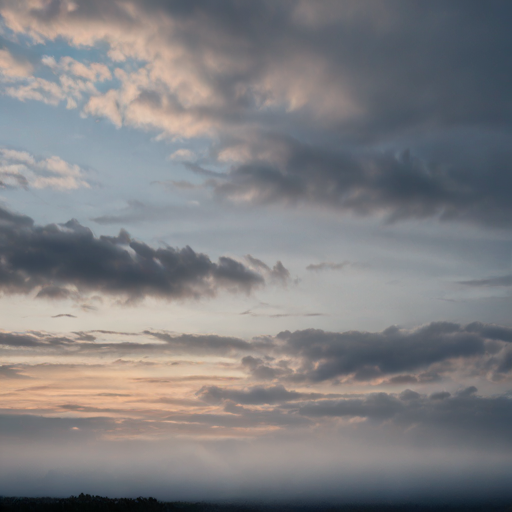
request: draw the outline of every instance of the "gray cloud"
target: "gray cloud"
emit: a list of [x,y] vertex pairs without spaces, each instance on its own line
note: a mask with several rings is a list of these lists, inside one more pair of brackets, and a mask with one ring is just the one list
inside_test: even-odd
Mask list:
[[510,438],[507,433],[512,424],[512,398],[504,396],[494,397],[478,396],[476,387],[470,386],[453,396],[447,392],[434,393],[428,397],[408,390],[398,395],[383,393],[371,394],[361,399],[329,400],[305,404],[299,410],[300,414],[311,418],[334,417],[359,417],[374,422],[392,419],[393,423],[401,429],[406,429],[415,424],[416,432],[412,435],[420,435],[430,430],[430,437],[435,432],[442,432],[445,437],[449,432],[465,437],[470,443],[476,434],[485,443],[492,443],[494,435],[499,443],[510,443]]
[[508,287],[512,286],[512,275],[506,275],[490,278],[484,279],[463,281],[459,282],[459,284],[476,287]]
[[271,268],[266,264],[262,261],[250,255],[246,255],[246,259],[249,264],[255,271],[260,272],[267,276],[270,280],[282,285],[286,285],[291,277],[289,272],[280,261],[277,261],[273,268]]
[[14,365],[0,365],[0,378],[14,379],[18,379],[29,378],[20,371],[20,368]]
[[259,317],[276,318],[299,317],[308,318],[306,317],[310,317],[329,316],[324,313],[266,313],[258,313],[251,310],[247,310],[239,314],[242,315],[248,315],[252,317]]
[[241,359],[242,367],[248,371],[256,380],[272,380],[293,374],[293,370],[288,367],[286,363],[282,364],[279,366],[271,366],[261,358],[248,355]]
[[[479,358],[487,352],[486,340],[499,340],[507,343],[511,341],[512,329],[508,328],[478,323],[473,323],[466,326],[445,322],[438,322],[410,331],[391,327],[379,333],[369,333],[357,331],[350,331],[343,333],[331,333],[320,330],[311,329],[293,332],[286,331],[279,334],[276,338],[284,343],[280,348],[283,354],[297,358],[300,362],[300,368],[288,378],[295,380],[307,379],[313,381],[321,381],[338,377],[351,375],[355,380],[369,380],[387,375],[426,369],[437,363],[463,358]],[[432,374],[427,372],[413,378],[427,381],[437,377],[436,371]],[[264,363],[253,362],[253,367],[257,368]]]
[[50,348],[54,348],[73,343],[72,339],[64,337],[40,334],[41,333],[20,333],[0,332],[0,346],[19,348],[28,348],[26,349],[43,347]]
[[147,331],[144,333],[165,342],[168,348],[173,351],[191,354],[212,355],[210,354],[223,355],[227,355],[242,352],[250,352],[256,349],[258,345],[233,337],[226,337],[214,335],[189,335],[185,334],[179,335],[172,335],[167,333]]
[[326,395],[319,393],[304,393],[286,390],[284,386],[280,385],[270,387],[256,386],[246,389],[231,389],[221,388],[217,386],[205,386],[198,391],[197,396],[202,400],[208,403],[217,404],[227,400],[243,405],[261,405],[274,404],[304,400],[313,400],[327,398],[337,396],[335,395]]
[[411,384],[416,383],[418,382],[418,378],[413,375],[409,375],[405,374],[407,375],[397,375],[390,378],[387,382],[389,384],[396,385]]
[[150,295],[171,299],[193,298],[213,296],[220,290],[247,292],[264,284],[264,277],[229,257],[220,257],[217,263],[212,262],[207,255],[195,252],[189,246],[182,249],[166,248],[155,249],[133,239],[123,229],[117,237],[102,236],[97,239],[91,231],[74,220],[61,225],[36,226],[31,219],[0,209],[0,289],[5,293],[27,293],[39,287],[39,297],[60,298],[74,297],[80,291],[92,291],[118,295],[131,300]]
[[[65,336],[43,332],[30,332],[24,333],[0,332],[0,347],[5,350],[4,354],[27,353],[33,352],[64,356],[74,356],[79,355],[93,357],[100,355],[107,355],[115,357],[154,355],[179,355],[228,357],[237,359],[246,354],[257,354],[264,353],[270,350],[270,343],[259,340],[246,341],[240,338],[215,335],[174,334],[158,331],[147,331],[136,333],[109,333],[132,336],[136,341],[120,341],[116,339],[112,341],[101,336],[101,332],[97,331],[82,332],[78,331]],[[206,378],[206,380],[214,379],[213,375]],[[272,375],[276,375],[278,371],[272,370]],[[260,360],[249,355],[249,359]],[[123,363],[119,359],[116,364]],[[98,333],[93,336],[92,332]]]
[[346,261],[339,263],[327,262],[323,262],[316,264],[311,264],[306,267],[306,270],[317,272],[328,270],[340,270],[352,264]]
[[191,215],[190,209],[182,209],[167,205],[168,206],[149,205],[137,200],[128,200],[126,207],[121,209],[117,213],[104,215],[90,219],[100,225],[124,224],[128,223],[133,224],[153,221],[169,217],[170,215],[175,216]]
[[502,155],[492,164],[484,164],[478,168],[468,170],[465,162],[430,161],[406,151],[399,153],[378,151],[354,152],[333,149],[327,146],[316,146],[289,139],[283,139],[280,147],[276,148],[269,144],[266,152],[284,154],[279,164],[263,160],[255,160],[233,167],[223,181],[213,179],[208,182],[218,198],[262,205],[273,203],[293,205],[308,203],[319,206],[360,215],[385,215],[388,222],[402,219],[436,217],[442,220],[464,220],[485,224],[510,227],[512,209],[507,199],[512,189],[512,178],[507,169],[512,165],[512,154]]
[[[257,387],[236,393],[277,393],[284,383],[312,383],[341,378],[360,383],[377,379],[383,384],[396,386],[415,383],[428,385],[456,375],[463,368],[474,376],[503,381],[512,370],[512,328],[476,322],[466,325],[443,322],[437,322],[416,329],[408,330],[392,327],[380,332],[351,331],[338,333],[312,329],[292,332],[285,331],[274,337],[262,336],[248,340],[228,336],[172,333],[164,331],[148,331],[128,333],[104,331],[77,331],[66,336],[36,331],[24,333],[0,332],[0,346],[8,353],[46,352],[63,356],[84,355],[91,357],[99,354],[120,357],[131,355],[183,355],[228,357],[240,362],[238,368],[247,373],[253,381],[275,381],[274,387],[261,389]],[[131,336],[135,341],[119,341],[118,335]],[[234,395],[228,396],[219,391],[225,399],[234,400]],[[110,335],[116,335],[114,342],[109,339]],[[283,390],[283,396],[290,392]]]
[[[107,354],[117,356],[132,354],[185,354],[206,356],[213,355],[231,357],[238,357],[245,353],[256,353],[268,349],[268,343],[257,341],[250,342],[239,338],[214,335],[171,334],[157,331],[145,331],[141,333],[105,333],[110,334],[128,335],[141,339],[133,342],[106,341],[90,333],[102,334],[100,331],[70,333],[67,337],[46,333],[31,332],[25,333],[0,332],[0,347],[8,348],[11,354],[14,348],[24,352],[32,350],[49,352],[61,355],[73,355],[80,354],[93,356],[97,354]],[[148,337],[159,342],[153,343],[147,341]]]

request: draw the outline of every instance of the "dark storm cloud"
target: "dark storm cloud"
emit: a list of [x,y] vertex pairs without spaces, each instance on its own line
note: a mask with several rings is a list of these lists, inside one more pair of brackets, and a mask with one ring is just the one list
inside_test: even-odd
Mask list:
[[[349,375],[356,380],[363,381],[394,374],[428,369],[434,365],[462,358],[480,358],[487,352],[503,350],[503,343],[512,342],[512,329],[503,327],[479,323],[473,323],[466,326],[445,322],[438,322],[410,331],[391,327],[381,332],[375,333],[352,331],[341,333],[331,333],[320,330],[311,329],[293,332],[286,331],[279,334],[276,338],[284,343],[279,346],[281,353],[298,359],[301,365],[294,374],[288,373],[287,379],[298,380],[321,381]],[[422,381],[437,380],[437,373],[423,371],[417,376],[397,375],[395,379],[415,379]],[[264,361],[253,360],[248,363],[250,370],[265,369]],[[270,364],[268,370],[269,377],[274,370],[276,375],[283,374],[283,368],[273,368]],[[490,340],[501,343],[498,348],[487,344]]]
[[220,257],[217,263],[212,262],[207,255],[195,252],[189,246],[182,249],[166,248],[156,249],[132,239],[123,229],[117,237],[102,236],[97,239],[91,231],[74,220],[62,225],[35,226],[32,220],[0,209],[0,289],[5,293],[27,293],[40,287],[38,297],[55,298],[73,297],[79,291],[94,291],[117,295],[130,299],[154,296],[172,299],[212,296],[221,289],[246,292],[264,284],[264,277],[229,257]]

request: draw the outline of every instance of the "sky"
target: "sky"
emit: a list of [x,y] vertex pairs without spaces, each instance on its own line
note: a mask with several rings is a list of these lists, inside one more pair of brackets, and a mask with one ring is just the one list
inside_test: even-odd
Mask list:
[[0,495],[57,496],[85,493],[113,496],[153,496],[166,500],[437,501],[512,498],[512,164],[512,4],[505,0],[258,0],[0,0]]

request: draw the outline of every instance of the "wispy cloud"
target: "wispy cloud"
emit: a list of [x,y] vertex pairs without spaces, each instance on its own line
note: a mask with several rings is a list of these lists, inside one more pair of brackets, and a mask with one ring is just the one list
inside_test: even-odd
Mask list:
[[512,275],[508,274],[510,275],[505,275],[496,277],[481,279],[469,280],[465,281],[461,281],[458,283],[466,286],[477,287],[508,287],[512,286]]
[[337,263],[327,262],[323,262],[316,264],[311,264],[306,267],[306,270],[317,272],[328,270],[341,270],[346,267],[351,265],[351,263],[347,261],[343,261],[345,262]]

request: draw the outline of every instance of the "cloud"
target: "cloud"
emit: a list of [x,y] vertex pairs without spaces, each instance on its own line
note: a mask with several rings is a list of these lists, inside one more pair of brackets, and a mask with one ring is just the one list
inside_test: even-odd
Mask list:
[[334,417],[359,417],[383,420],[394,416],[401,411],[404,407],[403,403],[394,396],[384,393],[371,394],[363,399],[348,399],[336,401],[323,401],[320,403],[315,403],[302,406],[299,411],[302,415],[310,417],[323,417],[327,416]]
[[203,355],[224,355],[237,354],[241,352],[245,352],[254,351],[257,346],[239,338],[214,335],[189,335],[185,334],[177,335],[173,335],[163,332],[147,331],[144,333],[166,343],[167,346],[172,352]]
[[0,148],[0,187],[7,188],[50,188],[60,190],[69,190],[81,188],[89,188],[90,186],[84,178],[84,171],[77,165],[71,164],[56,156],[41,159],[37,159],[28,152],[4,148]]
[[25,77],[30,75],[33,70],[33,66],[29,62],[21,60],[16,59],[7,49],[0,49],[0,74],[2,74],[10,80],[11,80],[17,77]]
[[328,270],[340,270],[352,264],[347,261],[343,261],[345,262],[337,263],[327,262],[323,262],[316,264],[311,264],[306,267],[306,270],[311,271],[318,272]]
[[282,285],[286,285],[290,278],[290,272],[285,268],[283,264],[279,260],[272,269],[266,264],[262,261],[248,254],[245,258],[251,268],[258,272],[262,272],[266,276],[272,281]]
[[0,379],[4,378],[9,379],[16,379],[31,378],[21,373],[19,368],[13,365],[0,365]]
[[[421,6],[408,6],[401,2],[389,2],[383,16],[380,2],[358,9],[319,1],[318,12],[330,12],[329,17],[306,15],[302,2],[292,2],[276,6],[270,2],[242,6],[231,0],[220,10],[205,0],[196,0],[188,10],[175,3],[133,1],[129,4],[76,2],[73,9],[10,0],[3,2],[1,12],[9,29],[42,42],[62,37],[75,46],[92,46],[100,41],[108,44],[108,55],[116,64],[132,59],[144,64],[121,79],[126,81],[116,96],[128,122],[153,124],[169,130],[176,129],[179,118],[185,122],[184,131],[209,129],[220,121],[236,123],[242,114],[257,118],[260,111],[276,107],[289,112],[306,111],[314,118],[332,122],[351,121],[355,125],[368,123],[368,109],[377,117],[376,124],[403,124],[421,120],[432,110],[431,117],[438,115],[444,120],[484,113],[482,102],[487,103],[488,112],[497,115],[499,100],[477,94],[484,91],[503,97],[508,91],[496,65],[485,60],[490,52],[503,59],[503,38],[508,41],[505,20],[509,10],[505,5],[498,12],[486,13],[487,22],[494,21],[496,34],[478,32],[481,51],[477,60],[471,52],[473,41],[464,29],[455,23],[462,4]],[[463,4],[468,33],[478,28],[482,12],[473,4]],[[450,68],[453,59],[460,54],[474,57],[470,62],[459,58],[459,69]],[[483,74],[473,81],[463,80],[477,65]],[[420,67],[416,58],[420,50],[425,54]],[[440,53],[449,40],[451,50]],[[400,48],[401,60],[397,62],[396,48]],[[428,36],[436,33],[436,45]],[[153,94],[153,101],[147,100],[147,93]],[[160,101],[163,112],[155,108]]]
[[41,60],[41,66],[46,66],[53,72],[58,81],[54,81],[33,75],[34,69],[32,65],[27,63],[14,61],[12,57],[0,49],[0,71],[3,67],[4,78],[3,83],[4,87],[3,92],[9,96],[19,99],[20,101],[33,100],[56,106],[66,100],[66,108],[71,109],[77,108],[78,104],[85,98],[90,98],[100,94],[94,85],[112,79],[112,75],[108,67],[101,63],[85,64],[67,56],[63,57],[57,62],[53,56],[43,56]]
[[192,162],[196,160],[197,160],[197,156],[194,152],[190,150],[185,148],[181,148],[172,153],[168,158],[171,160],[174,160],[184,162]]
[[86,65],[68,56],[63,57],[57,62],[54,57],[48,56],[44,56],[42,59],[42,63],[57,73],[66,73],[70,75],[84,79],[90,82],[100,82],[112,79],[112,75],[109,69],[106,65],[99,63],[93,63],[89,65]]
[[35,333],[24,333],[22,334],[6,332],[0,332],[0,345],[6,347],[29,349],[34,348],[56,348],[63,345],[72,343],[72,339],[58,336],[46,335]]
[[337,395],[326,395],[319,393],[304,393],[286,390],[283,385],[277,385],[271,387],[255,386],[245,390],[221,388],[217,386],[205,386],[198,391],[197,396],[202,400],[208,403],[218,404],[228,400],[236,404],[245,405],[262,405],[275,404],[305,400],[314,400],[332,397]]
[[195,252],[189,246],[182,249],[166,248],[155,249],[133,239],[123,229],[117,237],[102,236],[97,239],[91,231],[74,220],[61,225],[36,226],[31,219],[0,209],[0,219],[4,219],[0,227],[0,289],[5,293],[26,293],[39,289],[39,297],[66,298],[84,292],[106,293],[133,300],[149,296],[173,299],[212,297],[220,290],[248,293],[264,284],[264,278],[239,262],[227,257],[220,257],[217,263],[212,262],[207,255]]
[[494,162],[474,168],[466,162],[430,161],[409,151],[341,150],[326,146],[312,145],[295,139],[274,137],[258,144],[267,148],[268,159],[256,158],[233,166],[223,179],[212,179],[207,182],[217,198],[239,204],[264,205],[278,203],[291,206],[305,204],[363,216],[376,215],[391,223],[402,219],[435,217],[445,221],[451,220],[466,221],[505,227],[510,227],[511,210],[504,191],[511,191],[512,181],[508,172],[501,172],[512,163],[512,154],[505,150],[494,156]]
[[409,384],[413,384],[418,382],[418,378],[416,376],[412,375],[396,375],[387,380],[387,384],[398,385]]
[[[372,215],[392,220],[433,217],[510,228],[512,191],[510,137],[503,105],[511,105],[512,78],[502,71],[507,68],[512,8],[503,2],[483,11],[478,1],[432,2],[412,5],[401,0],[377,1],[362,6],[319,0],[315,13],[300,0],[278,4],[264,1],[252,6],[229,0],[220,9],[206,0],[194,0],[187,9],[178,3],[135,0],[129,3],[76,1],[72,4],[4,0],[0,8],[6,27],[17,36],[22,35],[40,44],[62,39],[72,48],[104,48],[100,62],[81,62],[69,57],[44,56],[40,67],[56,73],[54,82],[40,75],[6,78],[4,92],[22,100],[33,99],[56,105],[64,100],[71,109],[83,103],[82,114],[107,117],[116,125],[159,131],[164,138],[209,138],[211,164],[232,166],[224,173],[188,164],[189,169],[201,170],[216,197],[238,203],[259,204],[306,204],[330,209],[339,214]],[[188,161],[192,155],[181,149],[172,158]],[[483,31],[481,26],[493,26],[493,31]],[[10,57],[3,58],[11,70]]]
[[289,368],[286,363],[279,366],[271,366],[260,358],[249,355],[242,358],[241,363],[244,368],[257,380],[272,380],[281,378],[293,374],[293,370]]
[[146,222],[160,219],[163,217],[167,217],[171,214],[178,215],[183,215],[185,212],[172,206],[167,206],[149,205],[137,200],[127,200],[127,206],[115,214],[108,214],[92,218],[91,220],[99,224],[103,225]]
[[[258,353],[267,350],[269,345],[257,340],[248,341],[240,338],[216,335],[184,334],[155,331],[148,331],[128,333],[101,331],[74,332],[63,335],[45,332],[30,331],[25,333],[0,331],[0,347],[7,349],[5,354],[12,354],[16,350],[28,354],[32,351],[36,353],[46,353],[56,356],[70,356],[83,355],[94,357],[102,354],[117,357],[132,355],[139,357],[146,355],[187,355],[203,357],[214,356],[238,359],[241,355],[249,353]],[[119,336],[135,337],[135,341],[119,341]],[[207,380],[214,377],[206,377]]]
[[504,396],[490,397],[476,395],[477,389],[473,386],[461,391],[454,396],[447,392],[440,392],[427,396],[406,390],[399,395],[380,393],[371,394],[361,399],[328,400],[306,404],[299,409],[299,414],[310,418],[347,417],[360,417],[372,422],[390,421],[402,430],[412,427],[414,436],[430,431],[429,437],[436,432],[446,436],[451,433],[465,438],[469,442],[477,435],[490,442],[493,436],[508,445],[510,440],[505,436],[512,423],[512,398]]
[[[288,378],[295,381],[308,380],[315,382],[350,376],[357,381],[367,381],[395,374],[395,378],[399,380],[407,379],[430,380],[437,378],[437,374],[421,373],[417,376],[400,376],[405,372],[424,370],[436,364],[461,358],[465,359],[482,357],[487,351],[486,344],[488,340],[499,340],[507,344],[511,341],[512,332],[510,328],[474,323],[463,326],[459,324],[444,322],[436,322],[410,331],[392,327],[378,333],[370,333],[358,331],[350,331],[342,333],[332,333],[314,329],[293,332],[285,331],[277,335],[276,340],[283,342],[275,352],[297,359],[299,364],[294,373],[288,374]],[[265,368],[263,362],[251,362],[250,368]],[[269,377],[274,369],[269,367]]]
[[508,287],[512,286],[512,275],[505,275],[491,278],[475,280],[461,281],[458,283],[463,285],[477,287]]
[[[470,377],[496,382],[509,380],[512,369],[512,328],[476,322],[465,325],[442,322],[435,322],[425,326],[409,330],[392,327],[380,332],[349,331],[337,333],[311,329],[293,332],[285,331],[275,336],[259,336],[249,339],[211,334],[191,334],[152,330],[139,332],[79,331],[65,335],[31,331],[26,333],[0,332],[0,345],[9,353],[45,353],[70,357],[78,355],[94,357],[100,354],[118,357],[152,355],[188,355],[196,357],[216,356],[233,359],[232,365],[246,374],[253,383],[273,381],[272,387],[262,390],[258,387],[226,394],[225,398],[235,401],[235,394],[240,397],[245,393],[276,393],[281,389],[273,387],[292,383],[314,385],[327,381],[335,384],[396,386],[416,384],[424,386]],[[120,341],[119,336],[132,337],[131,341]],[[217,390],[219,396],[225,393]],[[290,392],[283,391],[283,397]]]
[[[17,355],[44,354],[67,357],[84,356],[91,358],[108,355],[117,358],[151,356],[155,357],[185,355],[196,357],[219,357],[231,359],[230,366],[246,375],[253,387],[241,390],[202,389],[206,396],[214,396],[242,404],[252,396],[300,397],[286,390],[283,385],[319,385],[327,381],[331,385],[374,386],[433,385],[467,379],[481,379],[487,382],[508,382],[512,374],[512,328],[477,322],[465,325],[438,322],[410,330],[392,327],[380,332],[351,331],[336,333],[312,329],[292,332],[286,331],[276,336],[259,336],[249,339],[211,334],[192,334],[153,330],[139,332],[81,331],[65,334],[32,331],[24,333],[0,331],[0,345],[4,355]],[[302,398],[321,399],[329,395],[300,394]],[[260,387],[263,382],[272,382],[271,387]],[[119,336],[133,338],[128,341],[120,341]]]
[[239,314],[242,315],[248,315],[252,317],[259,317],[276,318],[299,317],[308,318],[306,317],[311,317],[328,316],[327,314],[323,313],[314,312],[310,313],[258,313],[251,310],[247,310]]

